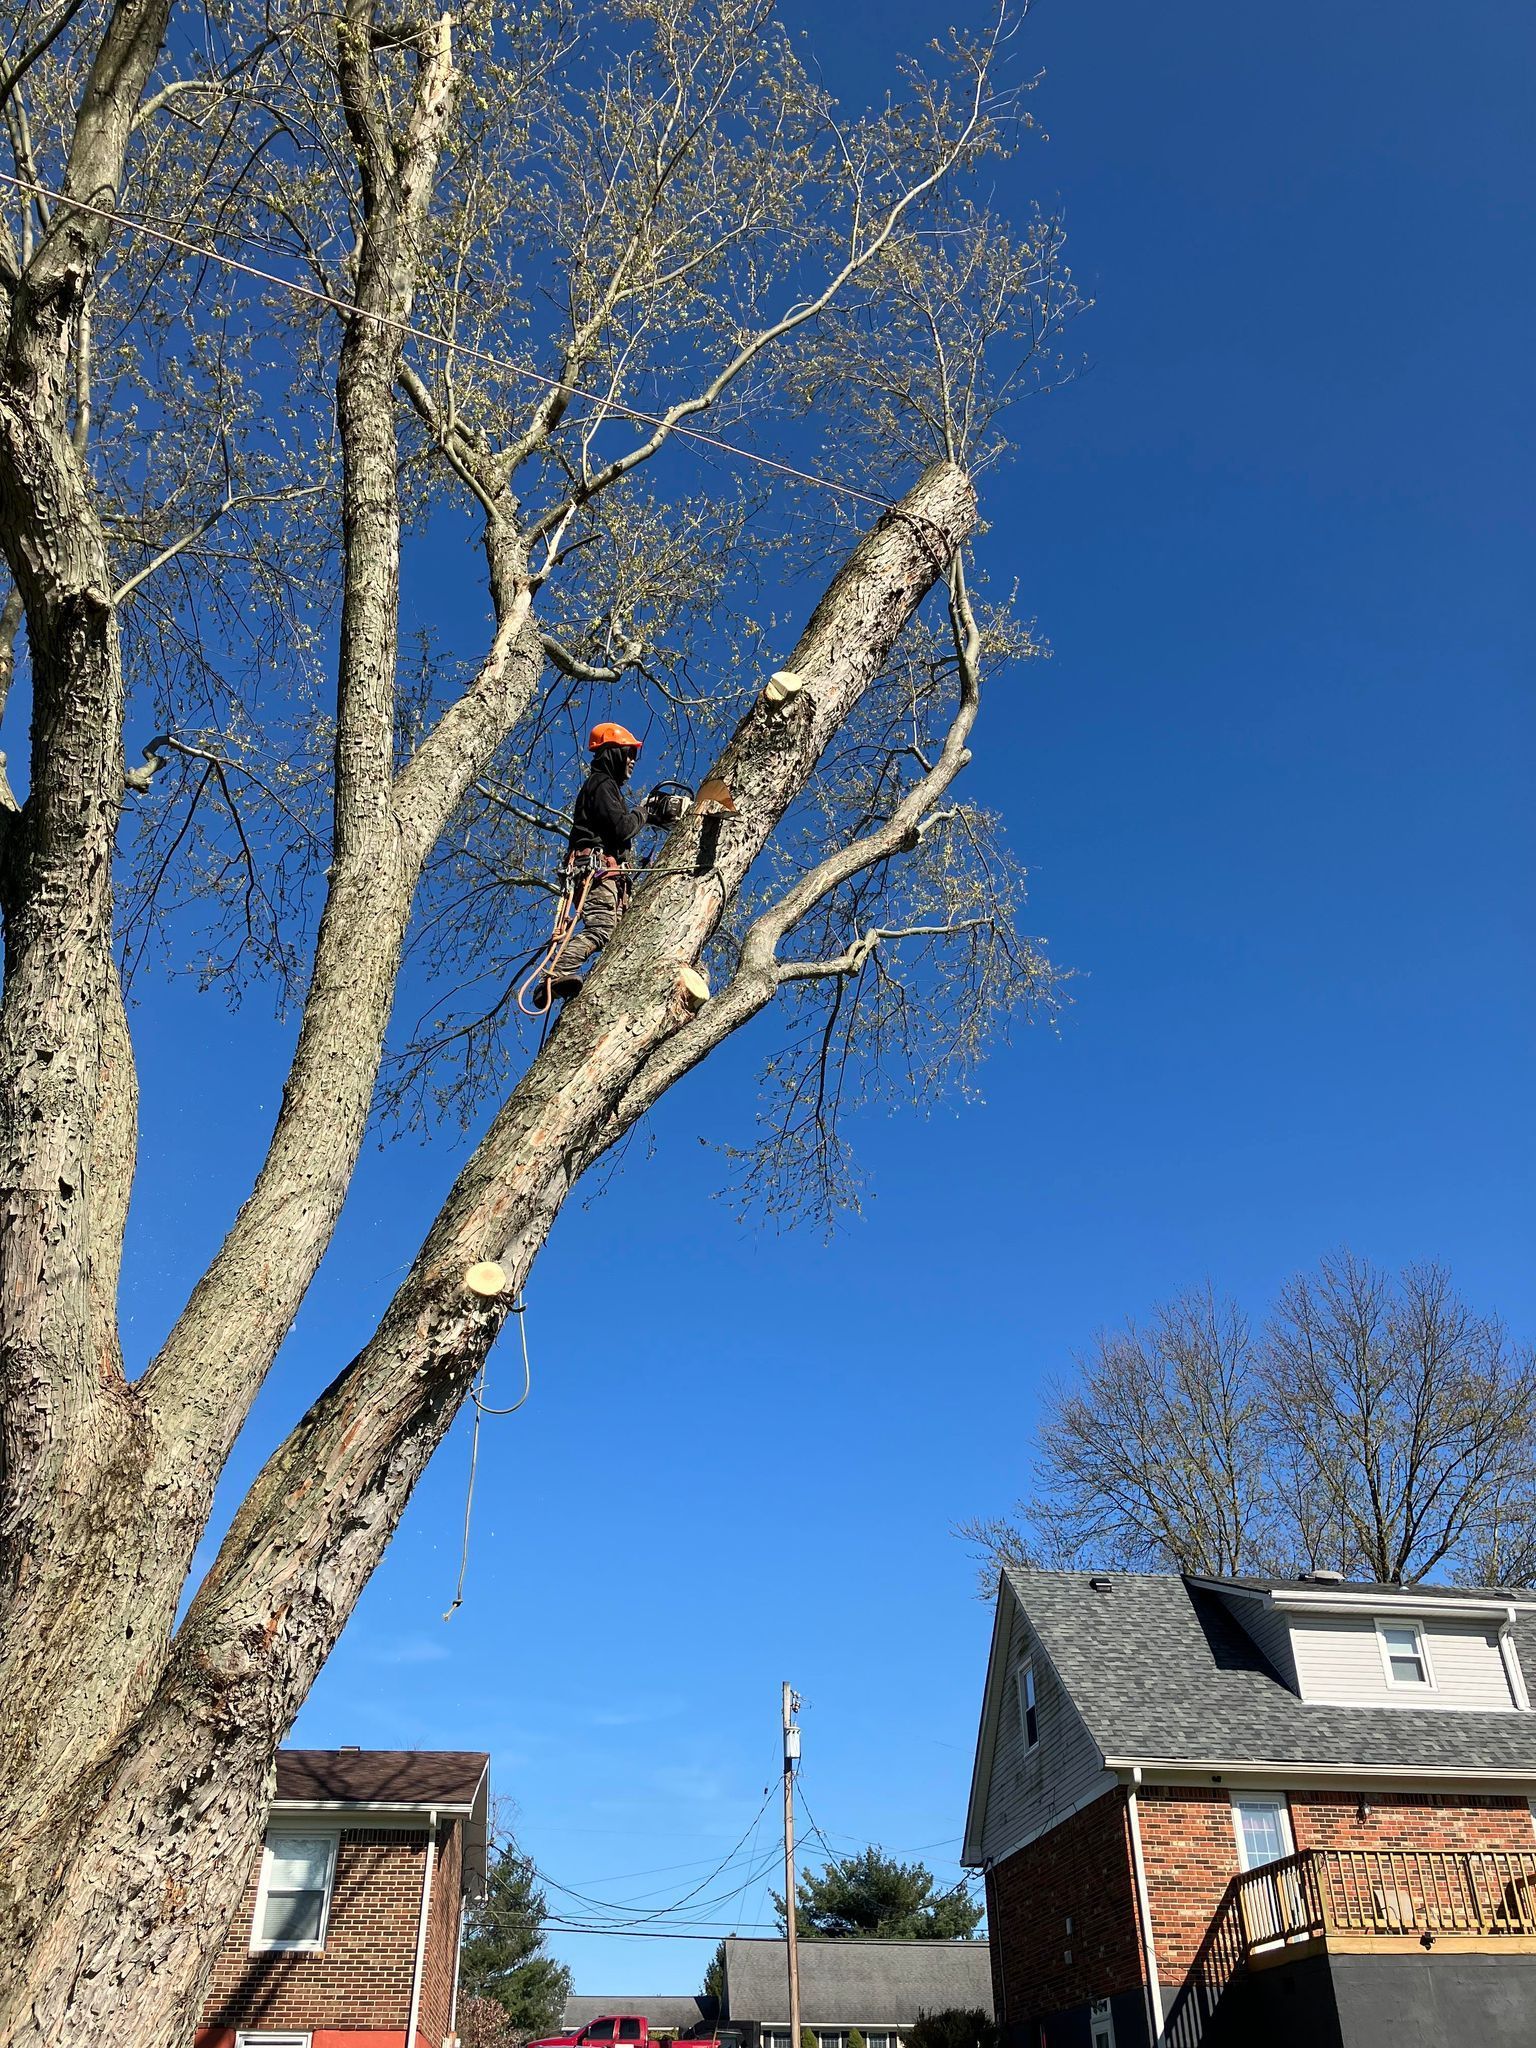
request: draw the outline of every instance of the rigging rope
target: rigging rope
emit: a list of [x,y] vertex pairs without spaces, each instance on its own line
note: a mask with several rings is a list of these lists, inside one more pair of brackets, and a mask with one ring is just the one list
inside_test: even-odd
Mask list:
[[528,1400],[531,1389],[531,1369],[528,1349],[525,1302],[521,1292],[511,1311],[518,1319],[524,1376],[524,1391],[512,1405],[504,1407],[489,1406],[483,1399],[489,1358],[483,1362],[471,1396],[475,1411],[472,1429],[471,1452],[464,1513],[460,1563],[452,1602],[441,1618],[449,1621],[462,1603],[469,1551],[471,1518],[477,1468],[481,1421],[484,1416],[503,1417],[515,1413]]
[[648,412],[565,382],[467,343],[448,339],[420,326],[364,308],[333,293],[248,263],[137,216],[73,197],[36,181],[0,170],[0,182],[16,190],[149,237],[194,256],[349,316],[357,317],[437,349],[567,395],[569,401],[586,400],[606,414],[687,438],[737,461],[754,464],[778,474],[886,512],[896,509],[892,501],[748,449],[669,417]]

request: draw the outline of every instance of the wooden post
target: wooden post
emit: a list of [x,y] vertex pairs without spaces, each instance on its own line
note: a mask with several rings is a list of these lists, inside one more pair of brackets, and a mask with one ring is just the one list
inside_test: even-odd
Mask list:
[[799,1728],[793,1724],[792,1716],[800,1701],[786,1681],[782,1688],[784,1823],[785,1847],[785,1911],[790,2019],[790,2048],[800,2048],[801,2036],[800,1990],[797,1945],[793,1783],[794,1767],[799,1755]]

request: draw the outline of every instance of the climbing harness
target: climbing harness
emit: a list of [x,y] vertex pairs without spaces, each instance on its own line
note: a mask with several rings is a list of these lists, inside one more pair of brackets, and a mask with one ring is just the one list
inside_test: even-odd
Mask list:
[[616,875],[620,878],[621,911],[628,903],[628,873],[623,864],[595,849],[570,852],[560,870],[561,889],[550,939],[515,992],[517,1007],[526,1017],[547,1018],[553,1001],[548,975],[581,921],[592,886],[605,876]]
[[461,1555],[454,1596],[442,1619],[447,1622],[462,1603],[469,1551],[471,1517],[477,1467],[481,1420],[484,1416],[503,1417],[513,1415],[528,1400],[531,1389],[531,1372],[527,1336],[525,1301],[520,1293],[511,1311],[518,1319],[524,1376],[524,1388],[517,1400],[508,1407],[493,1407],[483,1401],[488,1361],[484,1361],[470,1396],[475,1410],[471,1442],[471,1451],[462,1534]]

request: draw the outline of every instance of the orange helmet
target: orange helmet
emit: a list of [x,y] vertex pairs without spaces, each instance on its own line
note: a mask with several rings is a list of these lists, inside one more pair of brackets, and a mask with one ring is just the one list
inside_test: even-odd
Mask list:
[[589,737],[589,751],[595,752],[606,745],[614,744],[633,751],[637,756],[641,750],[641,742],[625,726],[612,722],[602,722],[593,728]]

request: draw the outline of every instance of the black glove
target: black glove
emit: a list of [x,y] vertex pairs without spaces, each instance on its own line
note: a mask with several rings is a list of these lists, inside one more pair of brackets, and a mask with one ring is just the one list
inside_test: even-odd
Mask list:
[[690,807],[691,799],[680,792],[662,789],[654,789],[647,794],[642,807],[646,823],[654,827],[670,826],[678,822]]

